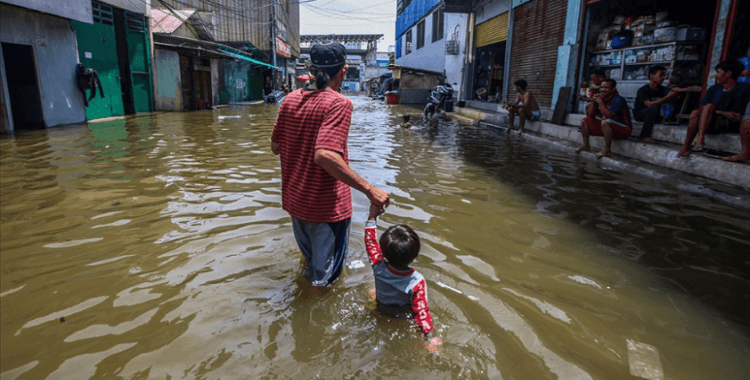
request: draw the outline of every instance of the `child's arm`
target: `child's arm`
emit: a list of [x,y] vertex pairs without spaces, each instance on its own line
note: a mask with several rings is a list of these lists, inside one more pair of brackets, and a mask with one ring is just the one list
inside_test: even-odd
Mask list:
[[366,250],[372,266],[377,265],[383,262],[384,258],[378,243],[377,238],[376,229],[377,225],[376,218],[380,214],[382,209],[380,207],[371,204],[369,216],[365,226],[365,240]]
[[412,308],[415,316],[415,320],[420,329],[425,336],[431,336],[433,329],[432,320],[427,302],[426,285],[425,280],[421,279],[413,289],[412,294]]

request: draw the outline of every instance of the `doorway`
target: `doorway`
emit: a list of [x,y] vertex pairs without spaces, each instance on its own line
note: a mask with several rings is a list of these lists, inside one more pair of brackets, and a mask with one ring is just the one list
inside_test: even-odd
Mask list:
[[2,47],[6,72],[6,81],[8,88],[10,108],[12,113],[14,129],[45,129],[43,116],[41,98],[38,85],[36,68],[32,46],[8,43],[2,43]]

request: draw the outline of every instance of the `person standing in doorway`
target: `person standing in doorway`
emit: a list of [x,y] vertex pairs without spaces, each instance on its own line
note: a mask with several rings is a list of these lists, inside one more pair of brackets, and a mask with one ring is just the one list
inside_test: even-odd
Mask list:
[[337,92],[347,72],[345,47],[338,42],[324,41],[313,46],[310,52],[310,71],[315,81],[287,95],[280,108],[271,139],[273,153],[280,156],[282,175],[282,208],[291,215],[295,239],[307,262],[302,274],[314,287],[330,286],[341,274],[347,250],[352,210],[351,187],[365,194],[373,205],[380,207],[389,205],[389,193],[373,186],[354,172],[349,165],[347,142],[353,106],[351,101]]

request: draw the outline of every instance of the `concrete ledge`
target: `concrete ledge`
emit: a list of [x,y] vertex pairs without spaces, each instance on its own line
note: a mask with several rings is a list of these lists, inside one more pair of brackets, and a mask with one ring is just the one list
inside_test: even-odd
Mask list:
[[[655,124],[652,136],[653,140],[676,144],[681,146],[685,142],[687,130],[687,125],[675,125]],[[705,147],[709,149],[716,149],[736,153],[741,152],[741,143],[739,133],[731,134],[706,135],[705,142]],[[585,115],[581,114],[568,114],[564,124],[577,127],[580,126]],[[643,122],[633,121],[633,137],[639,137]]]
[[[600,164],[605,171],[614,169],[639,175],[670,186],[684,192],[709,197],[742,209],[750,210],[750,197],[745,189],[733,187],[729,188],[711,179],[700,178],[636,160],[622,157],[605,157],[601,159],[595,159],[595,151],[585,151],[577,155],[583,159]],[[557,150],[566,151],[573,155],[574,149],[581,144],[568,141],[555,139],[530,133],[520,134],[516,131],[510,131],[509,135],[514,135],[538,145],[542,145]],[[480,125],[485,125],[507,131],[507,128],[480,122]]]
[[[680,150],[682,141],[678,144],[670,143],[645,144],[635,139],[613,141],[611,149],[614,154],[643,162],[660,167],[706,178],[726,184],[737,186],[746,190],[750,190],[750,164],[726,162],[719,159],[708,157],[701,153],[693,153],[687,158],[677,158],[676,154]],[[581,136],[577,127],[566,125],[562,126],[543,122],[527,122],[526,129],[530,139],[534,136],[566,142],[575,147],[581,144]],[[458,115],[483,122],[490,125],[500,126],[507,125],[508,121],[507,114],[497,113],[490,113],[479,110],[464,107],[456,109]],[[679,128],[683,129],[683,142],[684,140],[684,127],[674,126],[667,126],[664,131],[659,131],[664,135],[673,134],[669,139],[674,141],[675,136],[679,142]],[[732,136],[710,136],[714,146],[725,146],[719,143],[732,144]],[[603,149],[603,138],[593,136],[590,140],[594,152]],[[583,115],[570,115],[568,121],[582,120]],[[712,148],[707,137],[706,142],[706,148]]]

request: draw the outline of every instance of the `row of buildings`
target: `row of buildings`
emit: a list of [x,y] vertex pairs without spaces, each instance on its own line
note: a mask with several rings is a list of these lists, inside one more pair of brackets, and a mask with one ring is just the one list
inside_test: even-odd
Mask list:
[[575,109],[575,95],[594,69],[603,69],[609,77],[618,80],[618,89],[632,104],[637,88],[648,82],[647,69],[653,65],[666,65],[670,74],[679,74],[684,84],[713,85],[716,64],[727,58],[750,59],[750,0],[708,0],[687,4],[682,0],[424,0],[397,0],[394,78],[401,78],[401,103],[423,103],[427,101],[428,89],[438,82],[450,83],[455,89],[455,101],[506,99],[514,94],[514,81],[525,79],[542,108],[555,109],[562,88],[568,110]]
[[[626,2],[611,0],[397,0],[393,57],[377,52],[378,34],[319,36],[302,36],[299,32],[299,0],[65,0],[0,0],[0,132],[10,132],[17,128],[41,128],[139,112],[191,110],[222,104],[262,99],[272,89],[295,88],[310,46],[321,39],[335,39],[347,46],[350,70],[343,86],[350,91],[371,90],[377,79],[389,76],[399,81],[401,103],[424,104],[437,83],[450,83],[455,90],[453,102],[506,99],[513,94],[513,82],[525,78],[541,107],[551,109],[561,102],[574,109],[574,95],[595,68],[618,80],[618,91],[632,103],[636,89],[647,82],[647,68],[657,64],[667,66],[670,74],[680,74],[685,84],[712,85],[715,65],[726,58],[750,57],[750,1],[735,0],[705,0],[685,8],[683,0],[630,0]],[[100,83],[98,94],[90,100],[79,88],[76,72],[78,64],[95,69]],[[629,39],[622,46],[614,37],[620,33]]]
[[[296,75],[296,62],[300,55],[299,2],[292,0],[249,0],[241,3],[231,0],[0,0],[0,132],[8,133],[20,128],[43,128],[141,112],[191,110],[211,107],[220,104],[260,99],[271,90],[293,85]],[[96,70],[98,82],[87,76],[79,76],[79,65]],[[89,86],[97,88],[95,96]]]

